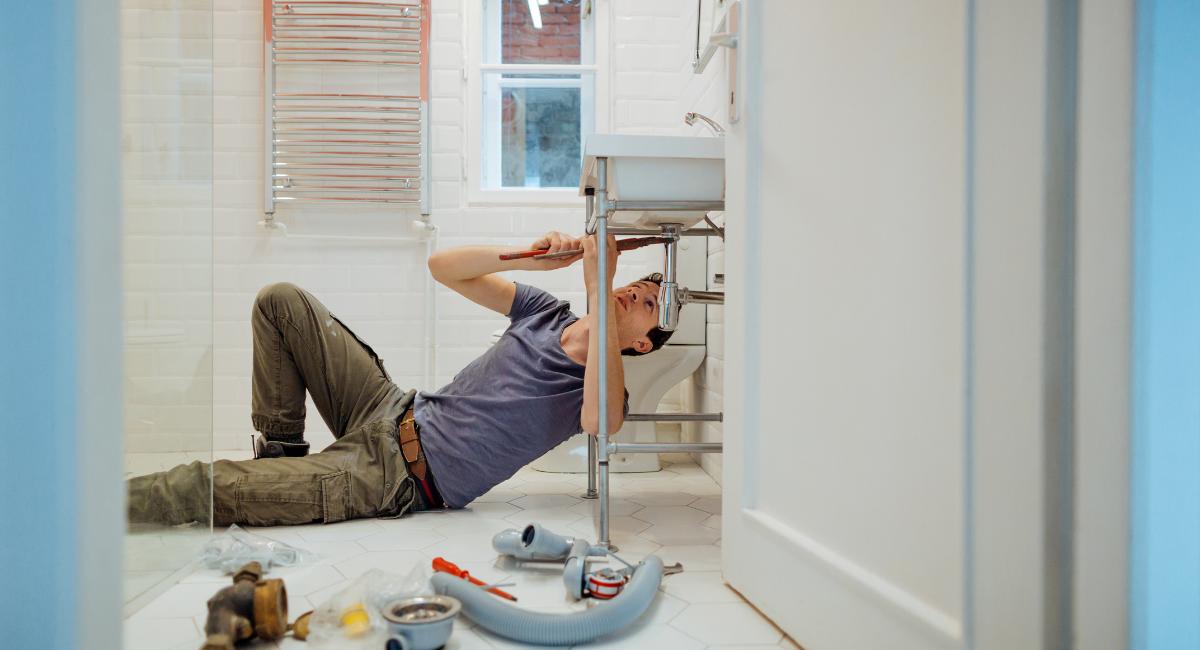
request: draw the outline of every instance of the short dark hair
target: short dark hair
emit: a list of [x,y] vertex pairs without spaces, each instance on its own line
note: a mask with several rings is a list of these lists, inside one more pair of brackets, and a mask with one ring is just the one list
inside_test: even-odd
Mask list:
[[[667,331],[655,326],[650,329],[647,333],[647,337],[651,342],[652,346],[650,350],[646,352],[639,352],[633,347],[622,349],[622,355],[629,356],[640,356],[659,349],[666,343],[673,333],[673,331]],[[653,283],[660,286],[663,279],[662,273],[653,273],[644,277],[639,280]]]

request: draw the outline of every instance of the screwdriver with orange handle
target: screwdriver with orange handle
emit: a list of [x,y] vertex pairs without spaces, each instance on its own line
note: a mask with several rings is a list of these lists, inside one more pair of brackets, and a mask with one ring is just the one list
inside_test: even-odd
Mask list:
[[[447,573],[466,580],[478,586],[484,587],[488,584],[471,576],[467,570],[462,569],[453,563],[441,557],[437,557],[432,560],[432,567],[434,571]],[[517,598],[509,593],[497,588],[487,588],[486,591],[503,598],[516,602]]]
[[[500,255],[499,259],[504,261],[527,258],[544,259],[552,259],[583,254],[582,249],[578,249],[548,253],[549,249],[533,249],[535,250],[519,251]],[[655,236],[628,238],[617,241],[617,247],[620,252],[660,243],[669,243],[672,238]]]

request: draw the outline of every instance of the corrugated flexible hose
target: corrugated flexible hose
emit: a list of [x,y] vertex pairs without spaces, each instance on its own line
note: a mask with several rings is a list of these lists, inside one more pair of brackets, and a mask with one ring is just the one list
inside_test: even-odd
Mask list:
[[519,608],[458,577],[439,572],[430,578],[435,592],[457,598],[462,604],[464,614],[483,627],[496,634],[521,643],[537,645],[569,645],[587,642],[613,633],[631,624],[643,614],[656,597],[663,575],[663,563],[659,557],[652,555],[646,557],[638,566],[630,580],[620,594],[608,601],[596,604],[584,610],[567,614],[554,614],[535,612]]

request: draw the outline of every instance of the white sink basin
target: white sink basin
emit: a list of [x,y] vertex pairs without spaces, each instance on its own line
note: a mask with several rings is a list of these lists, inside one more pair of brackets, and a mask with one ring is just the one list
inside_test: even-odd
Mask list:
[[[724,172],[724,138],[608,134],[592,134],[585,139],[583,165],[580,183],[580,194],[597,186],[597,158],[607,158],[607,182],[609,199],[619,201],[722,201],[725,195]],[[610,225],[656,228],[662,223],[679,223],[687,228],[704,218],[704,211],[671,211],[655,212],[624,211],[611,214]]]

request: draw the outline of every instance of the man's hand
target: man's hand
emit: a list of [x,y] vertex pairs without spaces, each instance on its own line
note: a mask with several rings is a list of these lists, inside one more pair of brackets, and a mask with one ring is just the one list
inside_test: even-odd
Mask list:
[[[585,285],[589,295],[595,295],[599,289],[598,274],[598,243],[596,235],[588,235],[582,239],[584,266]],[[610,292],[617,264],[617,259],[620,253],[617,247],[616,240],[613,235],[608,235],[607,242],[607,265],[608,285]]]
[[556,231],[551,231],[537,240],[530,246],[530,250],[548,249],[546,254],[575,250],[579,251],[578,255],[554,259],[544,259],[540,260],[529,258],[530,270],[552,270],[567,267],[582,258],[583,254],[581,240]]

